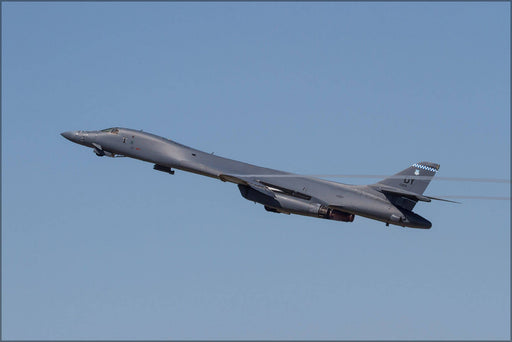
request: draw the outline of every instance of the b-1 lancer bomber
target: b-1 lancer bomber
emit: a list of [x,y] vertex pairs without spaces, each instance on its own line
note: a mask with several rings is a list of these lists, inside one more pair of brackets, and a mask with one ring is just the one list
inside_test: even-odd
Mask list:
[[173,168],[198,174],[237,184],[242,196],[248,200],[262,204],[267,211],[276,213],[295,214],[351,223],[356,215],[398,226],[429,229],[432,223],[412,211],[418,201],[429,202],[433,199],[447,201],[443,199],[422,195],[439,168],[439,164],[428,162],[418,162],[396,174],[371,185],[347,185],[314,177],[295,174],[257,166],[207,153],[178,143],[163,137],[137,130],[116,127],[95,131],[69,131],[60,134],[65,138],[78,144],[91,148],[97,156],[128,157],[154,164],[153,169],[171,174],[175,174]]

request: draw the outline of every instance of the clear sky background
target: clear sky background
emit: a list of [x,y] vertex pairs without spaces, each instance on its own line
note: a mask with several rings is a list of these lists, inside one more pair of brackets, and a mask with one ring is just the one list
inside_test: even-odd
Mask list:
[[[350,223],[268,213],[263,207],[243,199],[235,185],[179,171],[173,176],[152,170],[152,165],[135,160],[98,158],[91,150],[65,140],[58,133],[69,130],[91,130],[117,126],[142,129],[202,150],[263,166],[306,174],[392,174],[422,160],[441,163],[439,176],[510,179],[510,3],[93,3],[2,3],[2,339],[510,339],[510,201],[465,199],[461,205],[440,202],[419,203],[414,210],[434,223],[430,230],[406,229],[359,217]],[[429,195],[510,196],[510,184],[433,181],[425,193]],[[334,179],[341,182],[364,184],[378,179]]]

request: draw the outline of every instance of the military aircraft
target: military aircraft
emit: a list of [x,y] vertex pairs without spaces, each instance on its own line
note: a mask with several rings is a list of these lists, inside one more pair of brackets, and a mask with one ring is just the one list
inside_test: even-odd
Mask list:
[[418,201],[427,202],[433,200],[452,201],[422,195],[427,186],[439,169],[439,164],[428,162],[418,162],[396,174],[371,185],[348,185],[309,176],[300,175],[257,166],[207,153],[178,143],[163,137],[137,130],[117,127],[94,131],[68,131],[60,134],[68,140],[91,148],[97,156],[120,157],[128,157],[152,163],[154,170],[174,174],[173,168],[198,174],[237,184],[242,196],[248,200],[262,204],[267,211],[276,213],[295,214],[347,222],[352,222],[356,215],[398,226],[428,229],[432,226],[431,222],[412,211]]

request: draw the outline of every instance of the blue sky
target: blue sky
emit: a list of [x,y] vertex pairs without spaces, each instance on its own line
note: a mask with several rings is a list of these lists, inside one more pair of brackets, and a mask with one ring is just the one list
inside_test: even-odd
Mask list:
[[[259,165],[305,174],[392,174],[422,160],[441,163],[439,176],[510,179],[510,6],[509,2],[465,3],[136,3],[2,3],[2,339],[510,339],[510,201],[463,200],[463,204],[419,203],[414,210],[434,223],[431,230],[404,229],[359,217],[350,223],[268,213],[261,206],[243,199],[234,185],[178,171],[173,177],[153,170],[151,164],[128,159],[97,158],[90,150],[66,141],[58,133],[69,130],[90,130],[116,126],[144,129],[196,148]],[[434,181],[426,191],[427,195],[510,196],[510,184]],[[376,181],[367,179],[336,179],[342,182],[359,184]]]

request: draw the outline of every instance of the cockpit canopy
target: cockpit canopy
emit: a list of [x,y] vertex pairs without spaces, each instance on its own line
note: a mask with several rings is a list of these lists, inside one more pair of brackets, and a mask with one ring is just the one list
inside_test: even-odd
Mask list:
[[114,134],[118,134],[119,133],[119,129],[117,128],[109,128],[101,130],[101,132],[106,132]]

